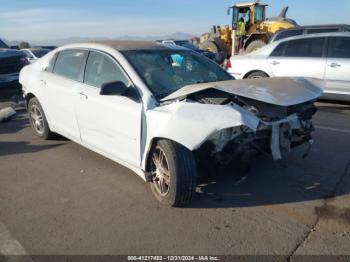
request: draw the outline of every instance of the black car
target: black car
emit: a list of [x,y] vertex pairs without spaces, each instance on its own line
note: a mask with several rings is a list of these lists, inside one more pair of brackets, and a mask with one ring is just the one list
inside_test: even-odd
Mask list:
[[310,34],[320,33],[337,32],[350,32],[350,25],[340,24],[335,24],[333,25],[321,25],[299,26],[294,28],[286,29],[285,29],[277,31],[275,35],[270,39],[270,43],[281,40],[282,39],[299,35]]
[[37,46],[33,47],[36,48],[47,49],[51,51],[57,48],[57,46]]
[[18,85],[19,72],[23,67],[24,66],[28,64],[28,60],[27,60],[25,55],[21,51],[12,49],[8,46],[1,40],[0,41],[0,87],[16,85]]
[[187,40],[175,40],[174,42],[176,45],[184,47],[195,51],[204,55],[209,58],[213,60],[215,60],[216,55],[215,54],[215,53],[205,50],[203,50],[198,47]]

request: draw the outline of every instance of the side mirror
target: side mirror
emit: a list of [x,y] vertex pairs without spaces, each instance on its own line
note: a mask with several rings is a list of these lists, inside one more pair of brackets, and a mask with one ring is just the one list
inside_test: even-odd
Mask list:
[[103,84],[100,90],[100,95],[118,95],[120,96],[126,94],[129,88],[122,82],[120,81],[112,81],[114,82],[110,82]]

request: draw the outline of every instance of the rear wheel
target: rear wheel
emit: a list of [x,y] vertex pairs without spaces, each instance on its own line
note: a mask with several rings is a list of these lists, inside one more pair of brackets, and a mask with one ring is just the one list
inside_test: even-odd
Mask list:
[[255,78],[265,78],[269,77],[267,74],[261,71],[255,71],[257,72],[253,72],[249,74],[246,78],[252,79]]
[[37,98],[34,97],[29,100],[28,105],[28,114],[31,125],[35,131],[36,135],[46,140],[50,139],[54,137],[54,133],[50,130],[45,114]]
[[227,56],[227,52],[226,51],[221,45],[214,41],[210,40],[207,40],[200,44],[200,48],[203,50],[206,50],[211,52],[215,54],[216,55],[215,60],[216,62],[220,64],[225,60]]
[[257,50],[262,47],[266,45],[266,43],[264,41],[260,40],[255,40],[253,41],[249,44],[245,50],[246,53],[250,53]]
[[194,158],[191,151],[179,144],[168,140],[159,140],[152,151],[150,159],[150,169],[152,177],[151,188],[152,191],[155,196],[160,202],[169,206],[178,207],[184,206],[190,203],[194,197],[196,182],[196,168]]

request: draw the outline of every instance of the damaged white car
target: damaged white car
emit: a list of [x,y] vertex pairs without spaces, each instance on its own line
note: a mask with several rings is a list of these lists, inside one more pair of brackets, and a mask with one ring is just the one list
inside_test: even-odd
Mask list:
[[261,153],[271,154],[273,159],[280,160],[284,152],[288,152],[298,145],[311,143],[313,127],[311,120],[316,110],[313,103],[323,92],[309,80],[302,78],[289,78],[236,80],[212,61],[197,53],[177,46],[165,46],[159,43],[115,41],[113,42],[89,43],[68,45],[55,50],[21,71],[20,78],[28,108],[30,122],[37,135],[45,139],[52,137],[54,133],[58,133],[131,169],[146,181],[150,182],[152,191],[159,201],[171,206],[183,206],[190,203],[195,193],[197,170],[209,163],[227,165],[237,160],[242,160]]

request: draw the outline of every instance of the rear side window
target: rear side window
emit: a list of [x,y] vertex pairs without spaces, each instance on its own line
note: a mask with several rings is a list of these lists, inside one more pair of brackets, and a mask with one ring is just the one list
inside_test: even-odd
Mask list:
[[301,35],[303,31],[301,30],[289,30],[285,31],[280,32],[282,33],[277,34],[274,40],[275,41],[276,41],[286,38],[294,36]]
[[270,56],[274,57],[278,57],[283,56],[285,50],[288,43],[289,42],[283,42],[279,44],[273,51]]
[[66,77],[70,79],[78,81],[80,77],[81,71],[85,57],[87,53],[87,51],[81,50],[66,50],[59,53],[52,73]]
[[331,58],[350,58],[350,37],[333,37],[331,38],[330,39],[328,53],[328,57]]
[[298,57],[315,58],[319,58],[323,56],[323,52],[325,40],[325,38],[308,38],[304,39],[294,40],[289,41],[287,46],[285,52],[284,56],[289,57]]
[[97,52],[92,51],[89,54],[85,70],[84,79],[84,83],[96,87],[100,88],[104,84],[109,82],[118,81],[124,82],[125,86],[130,86],[130,82],[125,75],[118,65],[108,56],[104,54]]

